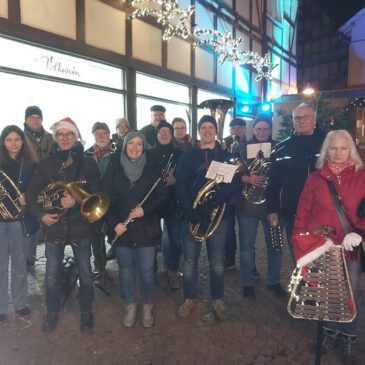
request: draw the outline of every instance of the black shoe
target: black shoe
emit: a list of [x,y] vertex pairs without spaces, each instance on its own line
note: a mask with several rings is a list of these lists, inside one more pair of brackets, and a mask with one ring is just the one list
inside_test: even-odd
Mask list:
[[25,317],[30,315],[31,313],[31,311],[28,306],[25,306],[23,309],[19,310],[15,310],[15,311],[18,316]]
[[287,298],[287,293],[282,287],[279,282],[278,284],[270,285],[267,286],[270,291],[272,291],[275,296],[279,298]]
[[90,332],[92,331],[94,327],[93,314],[90,312],[81,312],[81,316],[80,329],[82,332]]
[[2,314],[0,314],[0,324],[4,323],[6,320],[6,314],[4,313]]
[[255,300],[255,291],[254,286],[243,286],[243,297],[246,298]]
[[110,261],[116,258],[115,249],[113,245],[106,253],[106,261]]
[[42,325],[42,331],[46,333],[52,333],[55,329],[57,325],[58,318],[58,314],[56,313],[51,312],[47,313],[46,317]]

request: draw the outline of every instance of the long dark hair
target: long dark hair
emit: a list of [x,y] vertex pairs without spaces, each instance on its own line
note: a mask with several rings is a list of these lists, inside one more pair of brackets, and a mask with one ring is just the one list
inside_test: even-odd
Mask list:
[[21,137],[23,144],[21,149],[16,159],[23,157],[24,161],[26,165],[30,166],[36,163],[36,159],[34,158],[34,154],[28,144],[26,140],[24,132],[16,125],[7,125],[2,131],[0,137],[0,166],[8,165],[11,161],[11,158],[7,149],[5,145],[5,140],[8,135],[13,132],[17,133]]

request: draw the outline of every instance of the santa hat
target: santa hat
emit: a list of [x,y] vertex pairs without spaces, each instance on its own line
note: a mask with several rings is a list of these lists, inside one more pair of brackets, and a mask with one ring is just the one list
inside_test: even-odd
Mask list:
[[305,266],[309,263],[321,256],[330,249],[333,244],[332,240],[322,236],[321,234],[311,234],[307,231],[306,233],[296,234],[293,238],[295,249],[295,254],[297,262],[297,266]]
[[76,124],[71,118],[67,117],[66,117],[57,122],[52,125],[50,129],[53,131],[53,138],[56,142],[56,137],[57,131],[61,129],[65,129],[69,130],[74,133],[78,140],[80,140],[80,143],[84,145],[85,141],[82,139],[81,134]]

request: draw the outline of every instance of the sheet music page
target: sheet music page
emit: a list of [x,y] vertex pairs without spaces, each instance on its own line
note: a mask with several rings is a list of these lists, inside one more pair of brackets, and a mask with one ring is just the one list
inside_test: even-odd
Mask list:
[[222,176],[223,178],[223,182],[228,183],[230,183],[232,180],[236,170],[236,166],[231,164],[223,163],[215,161],[212,161],[205,177],[213,180],[218,176]]
[[271,153],[271,144],[270,142],[267,142],[263,143],[247,144],[247,159],[252,159],[256,158],[257,154],[261,149],[263,153],[265,158],[269,158]]

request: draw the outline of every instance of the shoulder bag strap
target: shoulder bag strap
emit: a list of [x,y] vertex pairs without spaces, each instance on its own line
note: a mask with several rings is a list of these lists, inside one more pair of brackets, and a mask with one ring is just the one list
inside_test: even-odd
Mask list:
[[327,180],[327,182],[331,195],[332,200],[333,202],[338,216],[342,227],[345,233],[349,233],[349,229],[346,223],[346,218],[349,223],[350,223],[352,229],[354,225],[351,218],[349,217],[348,213],[341,200],[337,193],[336,189],[332,181]]

